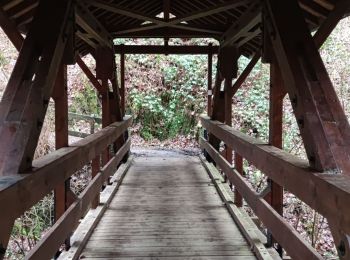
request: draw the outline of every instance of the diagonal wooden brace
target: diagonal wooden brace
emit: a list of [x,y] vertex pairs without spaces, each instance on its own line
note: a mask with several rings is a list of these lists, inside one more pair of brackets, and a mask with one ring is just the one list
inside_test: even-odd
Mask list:
[[[268,22],[266,24],[273,48],[274,53],[280,68],[285,88],[290,97],[309,160],[311,168],[320,171],[327,171],[335,174],[350,174],[350,130],[349,124],[319,53],[318,49],[326,37],[324,32],[330,32],[328,28],[323,26],[321,31],[315,35],[313,40],[297,1],[293,0],[287,1],[265,0],[265,10]],[[345,227],[339,226],[340,218],[330,218],[329,221],[340,257],[346,259],[350,258],[350,250],[349,235],[342,231]],[[335,26],[338,20],[332,17],[331,26]],[[345,6],[349,7],[350,3],[346,2]],[[344,12],[349,8],[343,8]],[[339,213],[339,216],[346,213]]]
[[[33,21],[32,27],[25,40],[14,69],[2,99],[0,106],[0,132],[1,136],[0,143],[0,175],[16,174],[20,171],[30,168],[33,156],[40,133],[43,121],[55,81],[59,66],[61,62],[67,40],[67,36],[73,28],[73,21],[70,19],[73,14],[71,1],[54,1],[42,0],[39,5],[37,15]],[[42,31],[47,31],[46,38],[42,37]],[[49,12],[51,9],[56,11]]]

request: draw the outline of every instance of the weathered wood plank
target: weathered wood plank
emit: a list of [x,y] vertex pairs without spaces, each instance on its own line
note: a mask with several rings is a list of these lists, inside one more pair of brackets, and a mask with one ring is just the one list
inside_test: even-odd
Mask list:
[[103,191],[100,196],[100,203],[102,204],[95,209],[89,211],[82,221],[82,222],[74,233],[71,239],[72,244],[68,251],[63,252],[60,256],[60,259],[67,259],[65,258],[73,259],[77,259],[80,253],[94,229],[99,222],[110,203],[117,191],[123,179],[133,160],[133,157],[129,157],[128,161],[126,163],[119,167],[118,171],[114,174],[112,178],[113,180],[112,185],[108,185]]
[[249,216],[245,216],[236,205],[233,204],[233,194],[229,187],[227,183],[223,183],[221,176],[217,169],[213,165],[208,163],[202,155],[200,158],[203,164],[216,187],[229,212],[244,235],[247,240],[248,240],[256,255],[260,260],[272,260],[272,258],[263,244],[265,240],[263,236],[257,226],[249,221]]
[[[255,259],[249,246],[232,219],[205,170],[198,159],[194,157],[179,156],[174,158],[154,158],[150,157],[136,158],[134,163],[128,172],[118,192],[98,224],[81,254],[83,258],[95,257],[99,258],[118,257],[142,258],[155,257],[170,257],[195,258],[206,257],[210,259],[217,256],[223,256],[227,259],[239,259],[239,255]],[[186,182],[191,184],[186,186]]]

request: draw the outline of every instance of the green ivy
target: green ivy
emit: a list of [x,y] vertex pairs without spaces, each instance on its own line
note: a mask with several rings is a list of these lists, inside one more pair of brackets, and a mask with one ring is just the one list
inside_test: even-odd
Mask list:
[[161,55],[132,55],[130,60],[140,66],[140,70],[145,70],[150,71],[149,76],[153,75],[150,70],[159,69],[161,74],[157,77],[162,77],[162,86],[156,86],[145,91],[143,87],[138,87],[145,82],[133,81],[128,94],[128,102],[130,111],[133,115],[136,123],[141,123],[142,127],[140,133],[144,139],[149,140],[156,138],[162,140],[174,137],[179,134],[186,135],[195,135],[198,115],[203,112],[205,105],[205,94],[207,86],[206,71],[206,58],[202,56],[179,56],[171,55],[167,56]]
[[79,90],[81,91],[75,91],[72,95],[72,103],[70,107],[70,112],[86,115],[95,116],[100,116],[101,114],[101,106],[98,95],[92,85],[86,82],[84,82],[83,87]]

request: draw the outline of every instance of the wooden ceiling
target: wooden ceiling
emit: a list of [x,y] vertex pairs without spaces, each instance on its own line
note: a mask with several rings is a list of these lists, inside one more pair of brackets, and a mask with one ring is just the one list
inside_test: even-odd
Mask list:
[[[77,0],[78,5],[76,17],[77,23],[76,41],[78,49],[81,54],[86,54],[93,51],[96,46],[102,43],[107,43],[108,39],[120,37],[131,38],[135,37],[144,38],[190,38],[197,37],[214,38],[220,41],[224,45],[235,44],[245,56],[249,56],[256,52],[261,46],[261,9],[259,5],[260,1],[248,0],[119,0]],[[38,0],[0,0],[0,5],[6,16],[14,22],[18,29],[23,33],[27,32],[38,4]],[[311,29],[315,29],[325,20],[336,4],[337,0],[299,0],[301,8],[303,9],[305,18]]]

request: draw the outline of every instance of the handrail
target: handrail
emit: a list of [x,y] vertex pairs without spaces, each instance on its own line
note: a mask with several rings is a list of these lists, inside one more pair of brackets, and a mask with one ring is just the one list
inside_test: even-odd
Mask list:
[[103,184],[107,179],[109,177],[113,175],[118,165],[129,150],[131,145],[130,137],[125,143],[93,179],[78,198],[67,210],[54,225],[49,231],[29,253],[26,257],[26,259],[50,259],[76,226],[80,218],[82,218],[97,194],[99,193]]
[[69,120],[70,119],[83,120],[90,121],[94,121],[99,124],[102,124],[102,118],[98,117],[91,116],[85,115],[74,113],[68,113]]
[[[249,184],[218,151],[216,151],[214,147],[210,145],[208,141],[201,137],[199,141],[202,148],[204,148],[225,174],[229,180],[241,194],[247,203],[252,209],[257,216],[271,232],[277,240],[289,254],[293,259],[297,259],[301,256],[305,259],[323,259],[311,245],[306,242],[287,222],[287,221],[276,212],[258,193],[251,188]],[[288,233],[288,237],[284,235]],[[298,250],[294,249],[298,248]]]
[[100,124],[102,124],[102,118],[79,114],[73,113],[68,113],[68,117],[70,120],[72,119],[80,121],[87,121],[90,125],[90,133],[86,133],[72,130],[68,130],[68,135],[81,138],[84,138],[94,133],[95,131],[95,123]]
[[[55,188],[58,185],[68,179],[71,175],[104,151],[108,146],[118,139],[127,129],[132,124],[132,117],[126,116],[123,121],[114,123],[105,128],[100,131],[74,143],[71,146],[59,149],[43,157],[33,161],[33,168],[31,171],[11,176],[0,177],[0,205],[2,205],[2,213],[0,216],[1,220],[5,219],[7,221],[0,221],[0,230],[3,230],[2,225],[8,224],[10,218],[13,221]],[[8,203],[13,200],[17,203]]]
[[[350,233],[350,209],[347,205],[350,200],[350,177],[342,174],[336,174],[332,172],[317,172],[312,170],[309,166],[308,162],[290,154],[282,150],[242,133],[223,123],[217,121],[213,121],[207,116],[201,116],[201,122],[204,128],[226,144],[264,173],[272,180],[285,188],[318,212],[326,217],[330,222],[335,223],[346,233]],[[230,180],[237,188],[253,210],[261,212],[258,215],[266,226],[271,225],[266,216],[271,213],[262,210],[261,202],[257,202],[256,194],[251,189],[247,190],[237,172],[223,162],[224,159],[214,153],[215,149],[203,139],[201,141],[201,147],[207,151],[226,174]],[[270,227],[273,235],[283,247],[287,249],[289,245],[284,245],[277,237],[282,230],[273,231],[274,227]],[[293,254],[287,250],[289,254]]]

